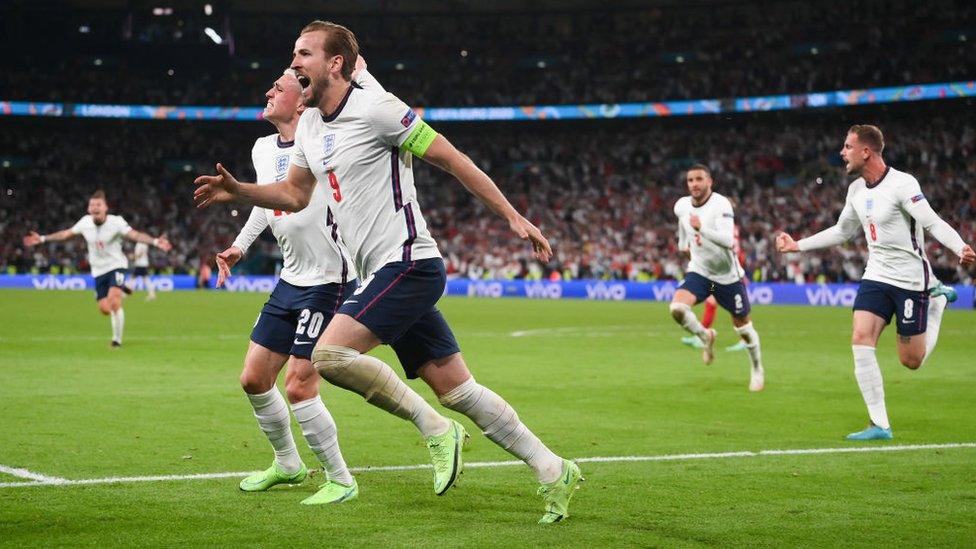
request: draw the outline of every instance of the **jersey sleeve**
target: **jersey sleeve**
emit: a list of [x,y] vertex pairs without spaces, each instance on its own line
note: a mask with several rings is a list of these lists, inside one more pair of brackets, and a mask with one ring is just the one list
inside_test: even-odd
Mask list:
[[[302,116],[296,129],[295,142],[291,152],[290,163],[306,169],[310,167],[304,152],[305,140],[303,136],[307,132],[303,131],[304,127],[305,116],[315,116],[306,111]],[[255,170],[257,169],[255,164]],[[253,163],[253,155],[252,160]]]
[[79,219],[69,230],[72,234],[76,235],[81,234],[84,228],[85,223],[89,217],[86,215]]
[[919,183],[914,177],[901,188],[898,198],[902,208],[922,227],[944,246],[959,256],[966,244],[956,230],[954,229],[935,212],[922,192]]
[[120,236],[124,236],[133,230],[126,220],[121,216],[117,216],[116,219],[117,231]]
[[724,248],[731,249],[734,244],[734,216],[733,209],[730,202],[726,201],[722,202],[721,207],[717,208],[711,219],[703,219],[701,228],[699,231],[703,237],[716,244]]
[[427,150],[438,134],[419,116],[402,101],[390,93],[381,95],[369,111],[370,122],[379,139],[390,146],[396,146],[406,150],[419,157],[423,157]]
[[232,245],[240,249],[243,254],[246,254],[249,248],[260,235],[268,225],[267,215],[264,209],[256,206],[252,210],[247,221],[234,241]]

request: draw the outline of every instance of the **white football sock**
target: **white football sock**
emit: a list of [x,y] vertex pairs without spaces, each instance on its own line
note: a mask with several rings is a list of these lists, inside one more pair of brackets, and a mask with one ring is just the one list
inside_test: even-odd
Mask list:
[[752,323],[750,322],[745,325],[735,328],[736,332],[745,343],[749,354],[753,369],[762,370],[761,355],[760,340],[759,336]]
[[671,303],[670,308],[673,317],[688,332],[699,337],[704,343],[708,337],[708,330],[700,323],[690,306],[682,303]]
[[149,276],[143,277],[144,285],[147,291],[147,296],[150,300],[155,297],[155,291],[153,283]]
[[402,381],[387,364],[377,358],[363,354],[351,348],[334,345],[324,345],[312,352],[312,364],[322,377],[333,384],[361,395],[371,404],[401,418],[413,422],[424,438],[447,432],[451,425],[447,419],[436,412],[425,400]]
[[275,385],[269,391],[259,394],[246,394],[254,410],[254,414],[261,429],[266,435],[274,450],[275,460],[283,471],[290,474],[295,473],[301,469],[302,463],[291,432],[288,405]]
[[559,478],[562,473],[563,460],[546,447],[519,419],[514,409],[503,399],[489,389],[477,383],[473,377],[439,398],[440,402],[446,407],[463,414],[471,419],[483,432],[485,436],[513,455],[521,459],[534,470],[540,483],[550,483]]
[[112,329],[112,340],[121,343],[122,341],[124,325],[124,310],[120,308],[116,311],[110,312],[110,317]]
[[304,436],[310,447],[324,467],[329,479],[336,481],[345,485],[351,485],[353,479],[341,454],[337,436],[337,427],[332,417],[325,406],[320,396],[294,404],[291,407],[296,419],[300,425]]
[[938,340],[943,314],[948,305],[948,299],[944,296],[939,296],[930,299],[928,307],[928,315],[925,336],[926,351],[922,363],[924,365],[931,355],[935,347]]
[[855,365],[855,375],[865,403],[868,409],[871,422],[878,426],[886,429],[890,428],[884,398],[884,392],[882,376],[876,357],[876,351],[874,347],[862,345],[852,345]]

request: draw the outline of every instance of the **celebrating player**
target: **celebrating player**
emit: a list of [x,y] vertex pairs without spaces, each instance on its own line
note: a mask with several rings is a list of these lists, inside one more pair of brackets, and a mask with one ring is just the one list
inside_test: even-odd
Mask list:
[[307,109],[299,121],[292,163],[284,181],[266,185],[241,184],[218,163],[218,175],[197,177],[196,203],[201,207],[237,199],[267,208],[298,211],[308,205],[317,180],[328,186],[329,204],[359,272],[364,278],[354,295],[343,303],[319,340],[311,359],[317,371],[329,382],[362,395],[370,403],[401,418],[412,421],[426,439],[434,467],[434,493],[441,495],[454,485],[463,468],[461,451],[468,435],[459,423],[441,416],[383,362],[365,353],[382,343],[391,345],[409,378],[421,377],[434,391],[443,405],[469,417],[492,441],[527,463],[536,473],[547,511],[539,522],[557,522],[568,515],[568,503],[582,476],[577,465],[554,454],[521,422],[513,408],[497,394],[477,383],[470,373],[448,324],[435,306],[446,286],[445,265],[420,210],[411,170],[414,155],[454,175],[471,192],[505,220],[516,235],[530,242],[540,260],[548,261],[552,250],[538,229],[514,209],[490,178],[396,97],[388,93],[366,90],[352,82],[352,61],[358,57],[358,45],[352,31],[332,23],[316,21],[305,27],[296,42],[292,67],[308,84]]
[[687,170],[686,181],[690,195],[679,199],[673,208],[678,220],[679,245],[687,241],[691,259],[685,278],[673,297],[670,307],[671,316],[689,332],[699,338],[703,345],[703,361],[709,365],[714,359],[715,330],[702,325],[690,308],[713,295],[718,304],[731,313],[735,331],[746,345],[751,363],[749,391],[760,391],[765,387],[759,336],[750,319],[750,304],[743,280],[744,272],[734,251],[734,213],[729,199],[712,190],[713,181],[709,169],[698,163]]
[[[307,470],[298,453],[291,431],[288,409],[275,383],[281,368],[288,363],[285,380],[288,399],[307,442],[322,464],[327,476],[318,493],[304,500],[304,504],[340,503],[358,497],[358,485],[348,469],[339,449],[336,424],[319,395],[319,378],[310,361],[315,342],[338,308],[356,287],[355,273],[338,233],[323,187],[316,184],[308,206],[297,213],[254,207],[245,225],[231,246],[216,256],[219,271],[217,285],[221,286],[234,266],[266,227],[270,226],[281,248],[284,266],[279,281],[254,326],[241,377],[241,384],[250,401],[259,424],[274,448],[276,459],[269,469],[243,479],[239,489],[250,492],[266,490],[275,485],[301,483],[307,476]],[[259,138],[252,149],[252,162],[259,181],[278,181],[285,178],[294,144],[296,126],[304,109],[302,90],[295,71],[288,69],[266,93],[267,103],[263,117],[275,126],[279,133]],[[355,80],[365,86],[380,87],[365,70],[365,62],[361,61]]]
[[876,347],[879,336],[894,314],[898,339],[897,347],[901,363],[912,370],[919,368],[931,354],[937,342],[942,315],[949,300],[955,300],[954,292],[937,281],[926,258],[924,246],[924,229],[959,257],[963,265],[972,265],[976,260],[976,252],[931,208],[914,176],[888,167],[882,157],[884,139],[880,129],[871,125],[855,125],[850,128],[840,154],[846,165],[847,174],[859,176],[849,186],[845,204],[836,225],[797,242],[787,233],[778,234],[776,242],[779,252],[803,252],[839,245],[853,238],[861,226],[868,246],[868,261],[854,302],[852,346],[857,381],[869,413],[870,423],[866,429],[847,435],[848,440],[893,439],[886,409],[882,377],[876,356]]
[[172,247],[165,236],[154,237],[132,229],[122,216],[109,215],[105,192],[98,190],[89,198],[87,214],[70,228],[46,235],[31,231],[23,240],[23,244],[28,247],[43,243],[63,241],[81,235],[86,240],[91,273],[96,283],[96,297],[100,311],[111,318],[112,334],[111,347],[121,347],[124,326],[123,291],[128,261],[122,249],[122,239],[149,244],[168,252]]

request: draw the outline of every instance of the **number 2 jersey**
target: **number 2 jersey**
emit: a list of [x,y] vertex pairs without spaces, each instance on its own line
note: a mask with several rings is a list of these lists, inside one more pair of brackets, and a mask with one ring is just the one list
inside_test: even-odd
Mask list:
[[[840,243],[854,237],[859,227],[863,229],[868,248],[868,260],[862,279],[885,283],[907,290],[928,290],[936,283],[924,249],[924,229],[928,229],[942,244],[958,255],[965,245],[960,236],[931,209],[916,178],[904,172],[888,167],[878,182],[871,186],[862,176],[850,184],[844,207],[835,226],[798,242],[801,252]],[[822,239],[831,232],[835,233],[832,241]]]
[[122,249],[122,243],[124,236],[132,230],[123,217],[116,215],[107,215],[105,221],[100,225],[95,223],[91,215],[85,215],[73,226],[69,230],[74,234],[83,236],[87,243],[88,259],[93,277],[97,277],[117,269],[128,269],[128,261]]
[[404,103],[392,94],[353,83],[334,113],[326,117],[318,108],[309,108],[302,115],[297,128],[295,150],[291,158],[292,164],[310,169],[328,197],[329,203],[360,276],[366,279],[386,263],[440,257],[440,253],[421,213],[412,171],[413,151],[424,152],[436,134]]
[[[730,201],[721,194],[712,192],[703,205],[695,206],[690,195],[679,199],[674,206],[674,212],[678,219],[678,231],[679,249],[689,251],[691,259],[687,271],[697,273],[718,284],[730,284],[740,281],[745,273],[737,258],[733,207]],[[690,217],[694,214],[701,219],[701,228],[698,232],[690,225]]]

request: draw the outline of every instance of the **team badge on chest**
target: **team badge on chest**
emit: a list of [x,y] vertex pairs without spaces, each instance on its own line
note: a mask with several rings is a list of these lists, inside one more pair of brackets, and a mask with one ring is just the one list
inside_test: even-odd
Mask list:
[[335,133],[331,133],[324,136],[323,141],[323,153],[326,157],[331,154],[335,147]]

